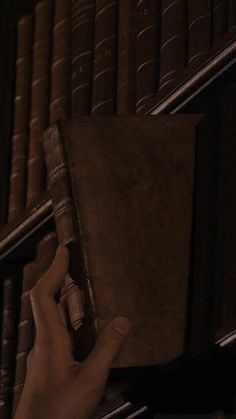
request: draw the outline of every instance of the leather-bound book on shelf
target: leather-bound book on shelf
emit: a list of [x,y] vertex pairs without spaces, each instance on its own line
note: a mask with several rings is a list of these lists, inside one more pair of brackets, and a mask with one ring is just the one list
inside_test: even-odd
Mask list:
[[137,98],[136,105],[137,113],[142,113],[142,108],[146,102],[158,92],[160,71],[160,58],[161,36],[161,25],[162,3],[160,0],[139,0],[137,3]]
[[213,0],[213,6],[212,4],[213,10],[213,43],[217,42],[219,40],[227,33],[228,29],[228,4],[227,0]]
[[26,375],[27,357],[34,344],[35,331],[34,322],[30,300],[29,291],[33,288],[37,281],[49,267],[54,257],[57,245],[57,241],[56,234],[53,232],[47,234],[39,243],[37,249],[37,256],[35,261],[31,262],[25,266],[23,272],[22,293],[21,300],[20,319],[18,327],[18,343],[16,359],[16,369],[14,385],[14,392],[13,413],[15,413],[24,385]]
[[136,34],[137,6],[135,1],[119,0],[118,7],[118,51],[117,74],[117,115],[130,115],[136,113]]
[[229,12],[228,19],[228,30],[230,31],[234,29],[236,25],[236,5],[235,0],[228,0],[228,14]]
[[33,70],[31,96],[30,140],[28,162],[28,174],[27,197],[27,207],[34,205],[41,196],[44,190],[46,181],[45,176],[45,169],[42,150],[40,146],[40,138],[44,130],[49,126],[50,102],[51,69],[52,51],[53,9],[53,0],[42,0],[35,6],[35,27],[34,40],[33,63]]
[[54,11],[53,43],[52,52],[51,79],[51,92],[50,115],[50,122],[53,123],[60,118],[70,115],[70,96],[71,74],[71,0],[55,0]]
[[94,25],[94,40],[93,63],[92,92],[92,103],[91,114],[95,116],[105,116],[114,115],[116,111],[117,81],[117,43],[118,21],[118,0],[96,0],[95,18]]
[[3,280],[2,318],[1,343],[0,375],[0,418],[5,419],[11,419],[11,411],[12,407],[13,391],[15,368],[15,360],[17,349],[17,329],[20,304],[19,305],[20,297],[21,280],[20,275],[14,274]]
[[189,40],[188,38],[189,52],[188,61],[189,65],[193,66],[201,62],[202,58],[208,52],[211,47],[212,20],[212,4],[211,0],[188,0],[188,17],[189,23],[188,34]]
[[27,179],[27,160],[29,144],[29,126],[31,99],[32,60],[33,40],[34,20],[32,15],[27,15],[19,20],[17,27],[17,47],[16,70],[15,95],[14,106],[14,120],[12,140],[11,165],[9,202],[8,215],[8,222],[10,222],[24,210],[26,203]]
[[187,324],[186,311],[188,303],[188,284],[192,215],[195,140],[195,128],[200,115],[188,116],[88,117],[63,121],[50,128],[43,136],[43,144],[49,176],[49,190],[52,200],[59,243],[69,245],[78,244],[76,260],[80,260],[81,273],[74,278],[80,288],[81,329],[90,328],[83,335],[92,336],[90,343],[82,341],[88,352],[93,345],[96,334],[113,318],[118,315],[127,316],[133,324],[133,331],[113,366],[120,367],[165,363],[183,354]]
[[175,85],[176,80],[186,65],[188,51],[187,50],[187,9],[185,0],[162,0],[161,44],[160,73],[159,90],[170,89]]
[[91,112],[92,78],[93,72],[93,57],[94,35],[95,0],[72,0],[72,81],[71,104],[71,113],[73,117],[84,115],[89,115]]

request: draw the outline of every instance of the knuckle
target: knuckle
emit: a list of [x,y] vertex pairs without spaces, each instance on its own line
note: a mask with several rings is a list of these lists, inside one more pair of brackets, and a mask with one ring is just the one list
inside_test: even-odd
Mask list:
[[30,290],[30,298],[34,300],[38,300],[42,298],[43,295],[44,297],[45,292],[43,284],[41,281],[38,281],[36,285]]

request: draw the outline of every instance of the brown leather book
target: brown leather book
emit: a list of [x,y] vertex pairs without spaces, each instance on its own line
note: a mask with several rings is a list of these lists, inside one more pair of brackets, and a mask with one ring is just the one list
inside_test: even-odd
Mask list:
[[105,326],[110,319],[118,315],[126,315],[133,322],[133,332],[113,366],[120,367],[165,363],[183,354],[185,344],[191,228],[194,163],[195,128],[199,115],[189,116],[99,117],[74,119],[60,123],[48,130],[42,139],[49,175],[49,190],[52,199],[59,242],[69,245],[78,243],[76,259],[80,261],[81,275],[76,275],[81,295],[79,310],[81,314],[81,329],[89,328],[86,335],[92,335],[92,347],[96,333]]
[[137,11],[137,2],[134,0],[129,1],[125,0],[119,0],[118,7],[118,45],[117,90],[117,115],[128,115],[136,113],[136,35],[137,27],[136,23]]
[[64,117],[69,116],[70,110],[70,96],[71,74],[71,0],[56,0],[54,8],[54,17],[53,40],[52,65],[51,70],[51,93],[50,116],[50,122],[53,123],[58,119]]
[[17,32],[17,49],[16,72],[15,94],[14,107],[14,121],[12,141],[10,186],[8,220],[10,222],[24,210],[26,203],[27,177],[27,161],[29,142],[29,129],[31,89],[32,69],[33,32],[34,26],[33,16],[27,15],[18,21]]
[[160,72],[160,58],[161,36],[161,24],[162,4],[160,0],[139,0],[137,3],[137,100],[136,105],[137,113],[142,113],[142,108],[146,102],[158,92]]
[[72,116],[75,117],[81,115],[89,115],[91,112],[92,78],[93,66],[93,55],[94,33],[95,0],[72,0],[72,92],[71,96],[72,102],[71,106],[72,108]]
[[228,4],[227,0],[213,0],[213,43],[218,41],[220,39],[227,33],[228,27]]
[[211,25],[212,19],[212,15],[211,0],[189,0],[188,4],[189,24],[189,39],[188,43],[189,47],[189,57],[188,59],[189,65],[194,65],[201,61],[204,56],[209,50],[211,46],[211,33],[212,29]]
[[21,302],[20,319],[18,327],[18,343],[16,361],[16,369],[14,387],[14,395],[13,412],[15,413],[23,388],[26,375],[27,357],[34,344],[34,337],[35,333],[33,316],[29,294],[29,292],[34,286],[43,273],[49,268],[54,256],[57,244],[56,234],[53,232],[47,234],[38,244],[36,260],[26,265],[23,272],[23,278]]
[[117,79],[117,35],[118,27],[117,23],[118,19],[118,0],[96,0],[94,46],[93,72],[92,91],[92,105],[91,114],[95,116],[106,116],[116,114]]
[[33,64],[32,92],[31,103],[30,139],[28,163],[28,175],[27,198],[27,207],[34,205],[43,192],[45,185],[45,170],[43,156],[40,144],[40,137],[43,131],[48,127],[49,123],[50,91],[50,77],[51,67],[52,45],[53,11],[53,0],[43,0],[38,3],[35,8],[35,30],[34,41]]
[[236,5],[235,0],[228,0],[229,3],[228,8],[229,13],[228,22],[228,30],[230,31],[234,29],[236,25]]
[[11,275],[3,281],[2,319],[1,346],[0,378],[0,418],[5,419],[11,419],[11,415],[15,367],[15,359],[17,348],[17,329],[19,313],[19,307],[21,282],[20,277],[16,275]]
[[185,0],[162,0],[162,22],[161,45],[161,58],[159,90],[167,89],[171,89],[175,84],[176,79],[179,75],[186,65],[187,57],[187,9]]

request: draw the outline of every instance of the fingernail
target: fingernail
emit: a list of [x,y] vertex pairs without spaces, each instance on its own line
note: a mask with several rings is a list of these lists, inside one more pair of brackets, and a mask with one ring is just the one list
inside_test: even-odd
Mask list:
[[132,327],[132,325],[130,321],[125,317],[118,317],[114,319],[113,318],[112,324],[113,328],[123,335],[126,336],[129,334]]

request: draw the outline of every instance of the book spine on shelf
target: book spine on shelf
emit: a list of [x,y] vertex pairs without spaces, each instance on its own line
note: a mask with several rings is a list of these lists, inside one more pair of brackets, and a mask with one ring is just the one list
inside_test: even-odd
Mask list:
[[136,103],[137,113],[141,112],[142,108],[150,98],[157,94],[159,85],[160,67],[161,30],[161,24],[162,4],[161,0],[139,0],[137,3],[137,101]]
[[234,29],[236,25],[236,4],[235,0],[228,0],[229,4],[228,5],[228,30],[230,31]]
[[44,130],[48,127],[49,123],[50,93],[50,76],[51,66],[52,44],[53,10],[53,0],[43,0],[36,5],[35,10],[35,34],[34,41],[33,64],[32,89],[31,108],[30,134],[30,138],[28,164],[27,206],[28,207],[34,205],[40,197],[45,187],[45,169],[42,150],[40,146],[40,138]]
[[216,304],[215,295],[218,289],[218,284],[216,264],[217,258],[218,222],[219,194],[219,117],[214,116],[207,116],[200,122],[197,130],[196,153],[195,192],[194,217],[193,262],[192,309],[192,313],[190,345],[193,352],[198,352],[203,350],[210,344],[214,344],[214,328],[216,324],[220,322],[219,305],[216,309]]
[[32,68],[32,53],[33,45],[32,41],[33,37],[33,16],[29,15],[24,17],[18,22],[17,39],[16,83],[15,88],[14,115],[14,121],[12,141],[12,149],[10,183],[9,206],[8,221],[10,222],[24,210],[26,202],[27,174],[27,161],[29,142],[29,129],[30,107]]
[[213,44],[223,37],[226,33],[228,29],[228,4],[227,0],[213,0]]
[[93,75],[92,90],[92,105],[91,114],[98,116],[106,115],[107,116],[116,114],[117,80],[117,51],[118,11],[118,0],[96,0],[95,24],[94,45]]
[[119,0],[118,21],[118,46],[117,79],[117,114],[120,115],[136,114],[136,34],[136,27],[137,7],[135,1]]
[[186,66],[187,47],[187,6],[185,0],[162,0],[162,24],[161,43],[160,72],[159,91],[163,91],[163,89],[169,89],[174,86],[179,74]]
[[93,60],[94,25],[95,4],[95,0],[72,0],[72,77],[71,108],[72,116],[75,117],[81,115],[90,115],[91,111],[92,78]]
[[0,376],[0,417],[6,419],[11,419],[11,415],[13,394],[13,390],[15,369],[15,360],[17,348],[17,328],[19,313],[20,287],[21,280],[17,275],[13,275],[3,280],[3,289],[2,312],[2,321],[1,344],[1,353]]
[[69,116],[70,110],[70,95],[71,73],[71,0],[55,0],[54,13],[54,17],[52,57],[51,78],[51,92],[50,115],[50,123],[54,123],[58,118]]
[[209,50],[212,43],[211,39],[212,27],[212,7],[211,0],[190,0],[188,4],[189,22],[189,57],[188,62],[190,66],[194,65],[201,61],[204,56]]
[[35,333],[34,323],[30,299],[29,292],[34,286],[38,280],[49,267],[53,259],[56,249],[57,241],[55,233],[49,233],[38,244],[36,260],[26,265],[23,272],[23,283],[21,300],[20,321],[18,327],[18,343],[16,359],[16,369],[14,387],[14,394],[13,411],[15,413],[23,388],[26,375],[27,359],[29,353],[33,346]]

